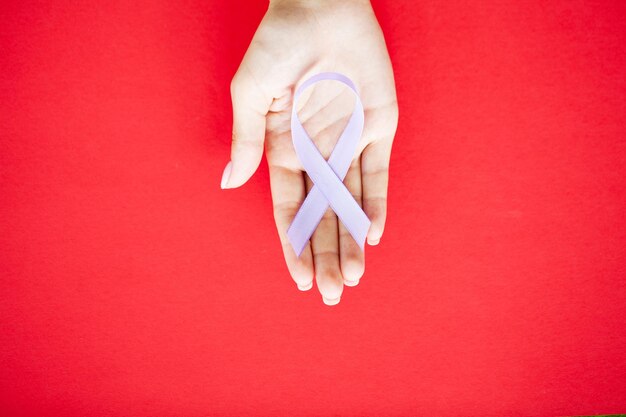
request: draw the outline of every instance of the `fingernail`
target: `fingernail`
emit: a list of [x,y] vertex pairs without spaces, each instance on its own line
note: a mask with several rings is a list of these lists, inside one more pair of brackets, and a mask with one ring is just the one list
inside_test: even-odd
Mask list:
[[344,280],[344,284],[347,286],[352,287],[357,286],[359,284],[360,280],[350,281],[352,280]]
[[339,297],[335,299],[329,299],[323,296],[322,296],[324,304],[328,305],[329,306],[333,306],[339,303],[341,298],[342,297]]
[[367,241],[369,245],[374,246],[379,244],[380,240],[381,239],[368,239],[368,241]]
[[232,161],[229,161],[224,170],[223,173],[221,181],[221,189],[225,189],[231,174],[232,168]]
[[313,285],[312,280],[309,284],[305,285],[297,285],[298,289],[301,291],[307,291],[311,289]]

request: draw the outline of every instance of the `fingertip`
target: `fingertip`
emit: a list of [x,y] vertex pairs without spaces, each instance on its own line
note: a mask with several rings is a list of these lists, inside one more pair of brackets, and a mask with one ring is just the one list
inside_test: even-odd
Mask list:
[[304,263],[300,263],[291,267],[291,276],[300,291],[307,291],[311,289],[313,285],[313,281],[314,277],[313,268],[308,265],[305,261]]
[[236,133],[238,129],[234,127],[230,158],[231,162],[230,172],[227,180],[225,184],[225,188],[236,188],[241,186],[247,182],[257,170],[261,162],[263,155],[263,150],[264,138],[263,134],[259,134],[255,131],[246,133]]
[[340,271],[338,270],[335,272],[327,271],[323,271],[317,274],[317,286],[325,304],[332,305],[339,303],[343,290],[343,280]]
[[380,216],[380,212],[378,212],[379,215],[373,217],[371,225],[367,235],[367,244],[371,246],[375,246],[379,244],[382,237],[383,232],[384,228],[384,222],[385,220],[383,216]]
[[232,161],[229,161],[224,170],[222,175],[221,182],[221,189],[225,189],[229,188],[228,183],[229,185],[229,180],[231,175],[232,169]]
[[360,279],[354,280],[355,281],[344,279],[344,285],[348,286],[349,287],[354,287],[358,285],[360,281]]
[[308,291],[313,287],[314,273],[312,256],[309,248],[305,248],[300,257],[295,257],[295,253],[290,252],[288,257],[286,253],[286,261],[291,277],[300,291]]
[[364,199],[364,210],[370,219],[371,220],[371,224],[367,234],[367,244],[371,246],[378,245],[384,232],[387,212],[386,207],[386,200],[381,198]]
[[340,301],[341,297],[334,298],[329,298],[322,296],[323,303],[328,306],[332,306],[337,305]]
[[231,189],[240,187],[246,183],[249,180],[256,170],[256,166],[254,169],[250,169],[250,166],[246,166],[239,162],[231,161],[226,167],[222,179],[222,189]]
[[341,265],[341,270],[344,282],[347,286],[356,286],[364,273],[365,269],[365,264],[363,254],[363,252],[355,250],[351,252],[342,252]]

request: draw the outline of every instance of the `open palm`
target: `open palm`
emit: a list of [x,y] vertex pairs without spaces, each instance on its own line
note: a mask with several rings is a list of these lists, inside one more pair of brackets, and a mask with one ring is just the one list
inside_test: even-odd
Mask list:
[[[301,256],[296,255],[287,238],[286,232],[307,193],[313,185],[300,164],[291,141],[290,122],[293,93],[301,81],[316,73],[329,71],[342,73],[351,78],[357,87],[365,110],[365,124],[362,138],[344,182],[346,186],[372,222],[367,238],[369,245],[377,245],[383,233],[385,221],[389,158],[397,123],[397,105],[392,71],[383,36],[369,2],[357,0],[303,3],[293,0],[274,0],[262,21],[231,85],[234,124],[231,159],[224,172],[222,188],[235,188],[245,183],[258,167],[264,147],[267,155],[275,219],[287,266],[299,289],[310,290],[314,278],[325,303],[331,305],[339,303],[344,285],[356,286],[364,271],[364,254],[332,210],[328,209]],[[325,80],[308,89],[297,103],[299,119],[324,156],[328,158],[353,110],[354,97],[343,85]]]

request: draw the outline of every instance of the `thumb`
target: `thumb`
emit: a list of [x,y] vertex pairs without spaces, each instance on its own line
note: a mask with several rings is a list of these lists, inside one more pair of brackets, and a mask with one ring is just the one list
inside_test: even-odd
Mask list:
[[231,161],[227,164],[222,177],[221,185],[222,189],[239,187],[245,183],[254,173],[258,167],[262,157],[264,146],[266,116],[272,101],[271,97],[265,95],[246,66],[242,64],[231,82],[231,96],[233,107],[233,126],[231,152]]

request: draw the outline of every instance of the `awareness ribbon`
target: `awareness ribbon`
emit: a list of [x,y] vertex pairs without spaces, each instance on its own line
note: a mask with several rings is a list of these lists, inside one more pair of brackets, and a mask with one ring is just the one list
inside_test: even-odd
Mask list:
[[[317,227],[329,205],[336,214],[362,250],[371,222],[343,183],[362,134],[364,123],[364,109],[356,88],[352,81],[342,74],[330,72],[316,74],[305,81],[297,90],[294,96],[291,119],[291,134],[296,153],[301,163],[314,185],[301,206],[287,232],[288,238],[296,254],[300,256],[306,244]],[[322,80],[333,80],[345,84],[355,95],[355,107],[346,127],[340,136],[327,162],[303,127],[297,115],[296,107],[297,101],[302,92],[312,85]]]

